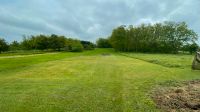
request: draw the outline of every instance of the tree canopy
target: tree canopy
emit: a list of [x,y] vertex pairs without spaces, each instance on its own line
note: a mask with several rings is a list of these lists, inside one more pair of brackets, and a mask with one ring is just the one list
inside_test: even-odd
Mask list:
[[0,38],[0,53],[4,51],[6,51],[10,48],[9,47],[7,43],[4,39]]
[[13,51],[20,50],[36,50],[59,51],[64,51],[79,52],[85,50],[91,50],[96,47],[101,48],[113,48],[117,51],[132,52],[139,52],[162,53],[177,53],[181,51],[193,53],[199,49],[198,43],[197,45],[198,35],[194,31],[190,29],[185,22],[161,22],[163,23],[149,24],[143,24],[136,26],[131,25],[127,26],[123,25],[113,29],[111,36],[107,38],[100,38],[96,41],[96,45],[91,42],[87,41],[70,38],[66,38],[65,36],[60,36],[55,34],[49,35],[40,35],[24,36],[21,42],[14,41],[9,45],[4,39],[0,39],[0,53],[9,50]]
[[53,34],[51,35],[39,35],[23,36],[23,40],[21,42],[15,41],[14,41],[9,44],[3,39],[0,39],[0,54],[2,51],[6,51],[8,50],[12,51],[23,50],[37,50],[54,51],[67,51],[76,52],[80,52],[84,50],[91,50],[95,48],[95,46],[92,42],[86,41],[81,41],[77,39],[69,38],[64,37],[66,36],[61,36]]
[[96,42],[98,48],[112,48],[112,47],[108,39],[104,38],[99,38]]
[[59,51],[63,50],[68,51],[74,51],[72,52],[78,51],[82,51],[83,49],[83,47],[80,41],[76,39],[68,38],[67,38],[64,36],[60,36],[53,34],[49,36],[47,35],[39,35],[27,37],[24,37],[23,42],[22,40],[22,45],[24,49],[30,50],[30,49],[34,50],[32,49],[39,50],[48,50]]
[[87,41],[82,40],[81,43],[84,49],[87,50],[93,50],[95,48],[95,44],[91,43],[93,42]]
[[193,44],[197,41],[197,39],[198,35],[192,30],[188,28],[187,24],[184,22],[174,23],[176,22],[162,22],[164,23],[148,24],[143,24],[134,28],[133,25],[127,26],[129,27],[123,26],[121,26],[113,30],[111,37],[110,36],[109,41],[115,50],[120,51],[131,52],[129,51],[138,52],[149,52],[170,53],[177,53],[181,50],[184,45]]

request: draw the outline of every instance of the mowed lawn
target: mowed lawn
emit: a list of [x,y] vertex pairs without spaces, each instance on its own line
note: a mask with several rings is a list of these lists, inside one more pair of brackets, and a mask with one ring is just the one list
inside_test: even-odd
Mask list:
[[[159,112],[151,98],[150,94],[153,88],[160,84],[166,84],[170,85],[170,82],[187,80],[200,79],[200,71],[192,71],[190,66],[192,62],[193,56],[191,55],[162,55],[126,53],[116,53],[109,49],[99,49],[92,51],[88,51],[81,53],[58,53],[52,54],[32,55],[8,57],[4,56],[0,58],[0,112]],[[176,65],[174,66],[168,66],[170,65]]]

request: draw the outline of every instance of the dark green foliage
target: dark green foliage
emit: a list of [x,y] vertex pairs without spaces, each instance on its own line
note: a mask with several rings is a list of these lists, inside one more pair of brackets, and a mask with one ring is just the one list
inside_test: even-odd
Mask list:
[[122,51],[126,51],[127,49],[126,50],[126,45],[128,45],[128,43],[127,38],[126,38],[128,33],[127,32],[125,26],[122,26],[118,27],[119,28],[113,30],[112,36],[110,37],[110,41],[113,47],[117,50]]
[[149,52],[156,53],[154,52],[161,53],[177,53],[182,49],[181,47],[186,44],[194,43],[197,39],[197,34],[193,31],[189,29],[185,22],[176,23],[174,22],[163,22],[165,23],[161,23],[153,24],[154,25],[149,24],[147,25],[143,24],[137,27],[129,26],[130,27],[122,26],[121,26],[113,30],[111,37],[109,39],[111,44],[115,50],[120,51],[131,52],[129,51],[138,52]]
[[21,50],[21,46],[19,42],[15,41],[13,41],[9,46],[9,50],[12,51],[14,51]]
[[[86,41],[81,41],[76,39],[68,38],[64,37],[66,36],[61,36],[53,34],[51,35],[46,35],[24,36],[22,42],[13,41],[9,46],[9,49],[10,51],[25,50],[32,50],[37,51],[35,50],[50,51],[66,51],[77,52],[81,52],[84,50],[92,50],[96,47],[95,46],[92,42]],[[4,49],[8,46],[4,39],[1,39],[0,42],[0,52],[8,50],[8,49]],[[7,45],[6,47],[4,46]]]
[[93,50],[95,47],[96,46],[92,43],[88,41],[81,41],[82,47],[83,45],[84,50]]
[[60,36],[53,34],[49,36],[47,35],[39,35],[27,37],[24,37],[23,41],[21,43],[22,48],[25,50],[42,50],[59,51],[69,51],[78,52],[83,51],[83,47],[79,40],[68,38],[67,38],[64,36]]
[[31,39],[28,37],[24,36],[23,39],[23,41],[21,43],[22,49],[25,50],[29,50],[33,49],[33,41],[32,43],[33,39]]
[[32,36],[32,38],[34,38],[36,43],[35,44],[35,48],[39,50],[44,50],[49,48],[49,44],[52,44],[49,42],[50,40],[47,36],[43,35],[39,35],[37,36]]
[[191,53],[189,54],[192,54],[196,52],[196,50],[197,52],[199,48],[198,44],[194,43],[190,44],[187,44],[182,47],[183,52],[184,51],[187,51]]
[[9,47],[9,46],[5,40],[1,38],[0,39],[0,53],[6,51],[8,51]]
[[48,47],[50,49],[56,50],[60,51],[62,49],[60,48],[64,48],[66,45],[66,41],[67,39],[63,36],[58,36],[54,34],[50,36],[48,40],[49,40]]
[[96,43],[98,48],[112,48],[112,47],[108,39],[103,38],[99,38]]
[[77,52],[82,52],[84,49],[80,41],[79,40],[69,39],[68,39],[66,43],[66,51]]
[[191,54],[196,53],[197,50],[198,52],[199,48],[198,44],[194,43],[189,46],[189,51]]
[[83,46],[79,43],[75,43],[77,44],[73,44],[71,48],[71,52],[82,52],[83,50]]

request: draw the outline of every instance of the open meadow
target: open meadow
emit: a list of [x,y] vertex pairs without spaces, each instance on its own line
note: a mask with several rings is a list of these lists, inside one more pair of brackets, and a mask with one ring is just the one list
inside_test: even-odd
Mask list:
[[80,53],[54,53],[27,55],[16,55],[12,56],[6,55],[0,55],[0,111],[3,112],[160,112],[161,110],[157,109],[155,104],[151,97],[151,93],[154,88],[160,85],[165,87],[173,85],[175,82],[184,81],[188,81],[196,79],[200,79],[200,71],[192,71],[191,66],[194,55],[188,55],[147,54],[133,53],[119,53],[115,52],[111,49],[95,49],[97,50],[87,51]]

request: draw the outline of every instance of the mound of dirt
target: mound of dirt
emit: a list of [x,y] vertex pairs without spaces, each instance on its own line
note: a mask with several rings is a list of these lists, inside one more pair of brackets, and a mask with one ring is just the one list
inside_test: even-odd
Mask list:
[[196,81],[184,82],[178,87],[160,87],[153,92],[153,96],[152,97],[156,104],[157,104],[158,108],[167,112],[200,112],[200,80],[194,80]]

